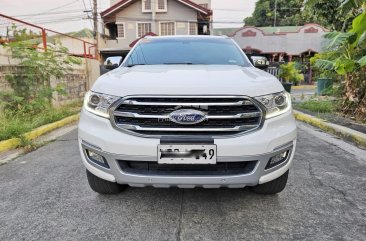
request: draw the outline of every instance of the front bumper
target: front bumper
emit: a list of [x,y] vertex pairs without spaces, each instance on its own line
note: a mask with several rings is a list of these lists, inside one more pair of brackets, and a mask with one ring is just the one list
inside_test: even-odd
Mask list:
[[[296,145],[296,124],[291,112],[286,113],[280,116],[266,120],[262,128],[255,132],[241,136],[223,139],[215,139],[214,142],[217,146],[217,162],[243,162],[257,160],[256,164],[252,171],[248,173],[237,175],[222,175],[212,176],[186,175],[182,176],[164,175],[155,175],[137,174],[125,172],[120,166],[118,160],[157,162],[157,145],[160,144],[160,139],[136,137],[119,131],[113,128],[109,120],[94,115],[84,110],[82,110],[79,126],[79,145],[83,162],[87,169],[95,175],[101,178],[109,181],[132,186],[145,187],[143,186],[166,187],[175,186],[187,188],[199,186],[207,188],[228,187],[234,188],[237,187],[252,186],[270,181],[279,177],[288,170],[292,162]],[[264,170],[270,158],[287,150],[290,151],[288,156],[285,161],[278,165],[269,169]],[[101,166],[90,160],[86,154],[86,150],[92,151],[104,157],[110,168]]]

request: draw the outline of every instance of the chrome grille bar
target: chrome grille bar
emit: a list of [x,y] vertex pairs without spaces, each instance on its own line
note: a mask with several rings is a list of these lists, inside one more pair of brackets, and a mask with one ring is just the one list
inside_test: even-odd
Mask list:
[[[264,113],[260,105],[250,98],[243,96],[146,96],[129,96],[116,103],[110,111],[112,125],[116,128],[127,133],[139,136],[156,138],[167,135],[210,135],[217,138],[250,132],[259,129],[262,125]],[[207,114],[203,122],[184,126],[169,119],[170,113],[182,109],[195,109]]]
[[249,105],[253,105],[253,103],[249,101],[243,100],[244,101],[228,102],[147,102],[132,100],[127,100],[129,99],[125,100],[120,104],[135,105],[155,106],[234,106]]
[[[257,111],[255,112],[241,113],[233,115],[210,115],[206,116],[206,119],[233,119],[246,118],[257,117],[261,116],[261,112]],[[137,113],[129,112],[125,112],[115,111],[113,112],[114,116],[125,117],[138,118],[142,118],[161,119],[169,119],[169,115],[142,115]]]
[[179,128],[159,128],[145,127],[141,127],[137,125],[119,124],[116,125],[120,128],[131,130],[144,131],[168,131],[189,132],[232,132],[243,131],[251,129],[257,127],[257,125],[246,125],[238,126],[230,128]]

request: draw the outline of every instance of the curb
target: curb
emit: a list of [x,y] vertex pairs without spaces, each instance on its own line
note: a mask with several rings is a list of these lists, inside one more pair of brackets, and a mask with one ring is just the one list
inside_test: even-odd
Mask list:
[[[28,140],[33,140],[40,136],[45,134],[51,131],[64,126],[71,123],[78,121],[79,117],[79,114],[76,114],[55,122],[41,126],[27,133],[23,134],[24,137]],[[18,138],[11,138],[13,139],[3,140],[5,141],[0,141],[0,153],[13,149],[17,148],[20,144],[22,139]]]
[[293,86],[290,88],[298,90],[304,89],[305,90],[316,89],[316,85],[302,85],[300,86]]
[[339,137],[346,140],[351,141],[355,143],[359,146],[366,147],[366,134],[363,133],[349,128],[332,123],[328,122],[325,120],[306,114],[299,111],[293,110],[296,120],[298,120],[319,128],[320,129],[324,131]]

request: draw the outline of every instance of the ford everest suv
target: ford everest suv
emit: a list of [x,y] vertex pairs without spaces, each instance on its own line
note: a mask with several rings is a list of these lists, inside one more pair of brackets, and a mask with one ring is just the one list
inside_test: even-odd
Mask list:
[[275,77],[253,66],[243,52],[233,40],[227,37],[199,36],[166,36],[142,38],[126,57],[119,67],[101,76],[86,95],[79,123],[78,138],[82,160],[87,170],[87,176],[90,186],[94,191],[104,194],[113,194],[122,191],[126,186],[141,187],[149,186],[191,188],[195,187],[212,188],[226,187],[239,189],[249,185],[255,192],[265,194],[274,194],[283,190],[286,184],[296,145],[296,124],[293,117],[290,96]]

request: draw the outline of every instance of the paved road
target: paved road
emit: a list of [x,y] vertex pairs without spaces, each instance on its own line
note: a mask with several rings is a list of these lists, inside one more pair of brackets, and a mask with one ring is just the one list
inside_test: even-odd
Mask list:
[[295,240],[366,240],[366,152],[311,128],[300,124],[298,147],[287,187],[280,195],[266,196],[257,195],[245,189],[176,189],[130,188],[122,194],[113,196],[101,196],[90,190],[88,186],[77,148],[76,131],[71,132],[58,140],[10,163],[0,167],[0,240],[158,240]]

